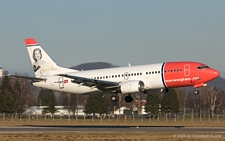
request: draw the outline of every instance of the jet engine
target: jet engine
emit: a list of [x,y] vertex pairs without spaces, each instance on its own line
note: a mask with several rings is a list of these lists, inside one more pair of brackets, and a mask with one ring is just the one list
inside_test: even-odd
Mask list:
[[120,86],[120,91],[123,95],[124,94],[139,92],[143,92],[145,87],[144,83],[143,81],[135,80],[133,81],[129,81],[123,82]]

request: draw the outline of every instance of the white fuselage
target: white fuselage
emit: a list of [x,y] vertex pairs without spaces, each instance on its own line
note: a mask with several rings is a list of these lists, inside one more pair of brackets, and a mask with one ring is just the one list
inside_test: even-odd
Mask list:
[[[114,82],[122,82],[126,81],[139,80],[144,82],[145,88],[146,89],[153,89],[162,88],[164,87],[163,80],[163,76],[164,74],[162,70],[163,63],[158,63],[160,64],[154,64],[137,66],[123,67],[114,68],[102,69],[95,70],[81,71],[76,71],[69,74],[71,75],[98,80],[102,80]],[[52,75],[48,75],[50,76],[44,76],[48,79],[46,81],[38,82],[33,83],[34,86],[36,86],[48,89],[70,93],[78,94],[82,94],[95,92],[99,92],[99,90],[98,89],[80,85],[72,82],[71,83],[72,79],[60,76]],[[146,72],[150,72],[151,71],[157,72],[153,75],[147,75]]]

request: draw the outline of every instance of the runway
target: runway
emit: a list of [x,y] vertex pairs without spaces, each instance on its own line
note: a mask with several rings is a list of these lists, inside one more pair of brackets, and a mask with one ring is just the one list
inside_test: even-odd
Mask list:
[[40,132],[159,132],[164,133],[162,132],[171,133],[225,133],[225,127],[195,127],[175,126],[138,126],[140,127],[132,126],[35,126],[31,125],[33,126],[0,126],[0,133],[9,133],[28,132],[35,132],[33,133]]

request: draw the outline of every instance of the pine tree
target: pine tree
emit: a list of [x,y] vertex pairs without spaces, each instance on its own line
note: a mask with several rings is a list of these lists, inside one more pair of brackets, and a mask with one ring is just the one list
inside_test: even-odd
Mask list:
[[108,112],[108,103],[106,99],[104,98],[102,94],[92,94],[92,96],[91,94],[87,100],[85,107],[85,112],[86,114],[90,114],[93,113],[94,117],[96,113],[99,113],[101,115]]
[[161,103],[162,107],[162,110],[165,112],[169,112],[174,113],[174,114],[179,112],[179,103],[176,93],[174,89],[170,89],[170,91],[168,93],[164,94],[164,96]]
[[149,94],[148,95],[146,100],[145,111],[146,112],[151,113],[155,115],[157,115],[159,112],[159,108],[160,100],[158,95],[156,94],[151,94],[153,93]]
[[50,113],[53,114],[57,111],[56,110],[55,106],[57,105],[55,96],[53,91],[52,90],[42,89],[39,94],[39,98],[41,99],[41,102],[43,106],[47,106],[48,107],[44,108],[44,112],[46,113]]

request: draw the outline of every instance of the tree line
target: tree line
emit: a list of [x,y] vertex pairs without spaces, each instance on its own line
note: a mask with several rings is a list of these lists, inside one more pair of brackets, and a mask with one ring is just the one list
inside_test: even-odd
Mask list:
[[110,97],[112,96],[109,94],[105,95],[101,94],[93,94],[89,96],[83,95],[77,95],[52,91],[35,87],[28,81],[24,79],[9,77],[4,77],[0,84],[0,113],[9,113],[14,114],[19,113],[23,113],[26,107],[33,106],[47,106],[43,112],[46,113],[52,113],[56,112],[55,106],[59,105],[64,106],[75,115],[75,112],[78,105],[82,105],[85,107],[84,112],[87,114],[108,114],[112,111],[121,107],[121,106],[125,106],[131,109],[137,108],[136,112],[140,115],[141,108],[143,105],[143,100],[146,100],[145,107],[145,112],[157,115],[161,113],[170,113],[176,114],[180,112],[187,113],[187,109],[191,109],[197,112],[210,112],[213,118],[215,113],[223,113],[225,105],[224,98],[225,100],[225,93],[215,87],[210,86],[201,88],[200,90],[200,94],[197,96],[189,92],[188,88],[181,88],[171,89],[168,93],[164,94],[159,91],[161,90],[149,90],[148,95],[141,93],[132,94],[135,100],[131,103],[127,103],[123,100],[125,95],[119,94],[121,98],[120,98],[119,102],[111,102]]

